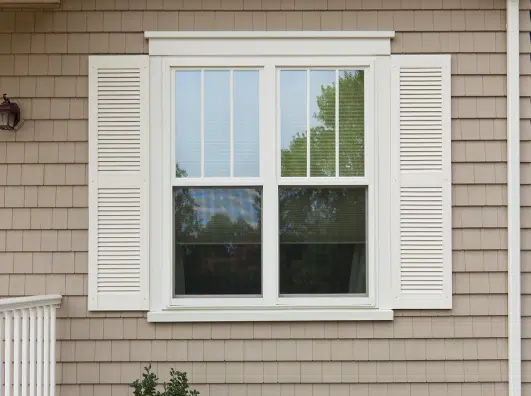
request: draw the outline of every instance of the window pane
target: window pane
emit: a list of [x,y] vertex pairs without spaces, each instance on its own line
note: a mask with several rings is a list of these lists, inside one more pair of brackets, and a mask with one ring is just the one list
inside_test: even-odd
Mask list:
[[230,71],[217,71],[211,70],[204,72],[204,95],[205,139],[204,147],[205,177],[230,177]]
[[338,188],[284,188],[280,187],[279,191],[280,277],[280,295],[301,294],[366,294],[366,187]]
[[310,176],[319,177],[333,177],[336,173],[336,155],[335,136],[336,124],[335,119],[336,91],[335,86],[336,74],[335,70],[314,70],[310,72]]
[[280,73],[280,117],[281,139],[281,175],[285,177],[303,177],[307,176],[307,154],[306,121],[307,117],[306,106],[306,71],[296,70],[282,70]]
[[174,188],[175,266],[175,295],[261,295],[261,211],[262,189],[257,186],[247,188]]
[[175,78],[175,86],[176,104],[175,113],[176,135],[176,177],[201,177],[201,72],[197,70],[191,71],[176,71]]
[[340,71],[339,82],[339,176],[364,176],[364,170],[364,73],[361,69],[352,71]]
[[233,77],[234,83],[234,176],[241,177],[259,177],[259,71],[234,71]]

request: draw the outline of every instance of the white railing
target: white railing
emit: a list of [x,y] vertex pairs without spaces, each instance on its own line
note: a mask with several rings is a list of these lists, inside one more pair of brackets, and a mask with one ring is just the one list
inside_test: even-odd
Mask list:
[[61,301],[61,295],[48,295],[0,299],[0,396],[54,396],[55,390],[56,310]]

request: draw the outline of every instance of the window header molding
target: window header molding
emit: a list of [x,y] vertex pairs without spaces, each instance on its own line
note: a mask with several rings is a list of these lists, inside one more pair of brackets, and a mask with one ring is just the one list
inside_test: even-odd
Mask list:
[[216,39],[239,38],[244,38],[253,39],[257,38],[276,39],[289,39],[312,38],[318,39],[325,38],[339,38],[343,39],[362,38],[395,38],[395,31],[286,31],[193,31],[146,31],[144,34],[146,38],[151,39],[171,38],[182,39]]
[[322,56],[345,55],[360,56],[391,55],[391,49],[390,41],[395,35],[394,31],[300,31],[296,32],[260,31],[242,31],[230,32],[206,31],[184,32],[153,32],[145,32],[145,36],[149,41],[149,55],[156,56],[258,56],[286,56],[290,55]]

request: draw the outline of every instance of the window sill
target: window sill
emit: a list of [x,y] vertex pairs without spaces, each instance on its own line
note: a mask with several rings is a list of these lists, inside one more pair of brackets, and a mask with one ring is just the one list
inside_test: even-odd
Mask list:
[[176,308],[160,311],[150,311],[147,316],[148,322],[232,322],[255,321],[345,321],[380,320],[393,320],[393,310],[387,309],[379,309],[323,308],[293,308],[279,307],[277,308],[254,308],[232,309],[211,308],[205,309]]

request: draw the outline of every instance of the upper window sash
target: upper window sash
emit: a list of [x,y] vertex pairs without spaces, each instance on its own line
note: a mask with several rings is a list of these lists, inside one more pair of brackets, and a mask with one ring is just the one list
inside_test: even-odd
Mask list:
[[[260,139],[263,129],[261,122],[261,103],[260,92],[264,84],[263,68],[227,67],[177,67],[171,69],[171,123],[173,132],[171,137],[172,163],[184,176],[173,175],[172,180],[173,185],[208,185],[212,182],[224,185],[231,185],[240,180],[248,185],[261,184],[261,170]],[[242,130],[252,133],[242,140]],[[246,103],[252,103],[255,96],[254,106],[246,107]],[[190,134],[191,130],[200,130],[199,134]],[[251,125],[244,119],[250,115]],[[214,103],[217,98],[221,99],[218,103]],[[242,124],[247,127],[242,129]]]
[[[224,57],[212,56],[195,57],[191,56],[163,57],[162,64],[165,86],[171,88],[170,103],[163,102],[164,105],[169,104],[167,111],[171,114],[171,137],[168,143],[173,148],[171,152],[171,162],[175,164],[175,71],[183,69],[228,69],[259,70],[259,89],[260,101],[259,105],[260,123],[259,128],[260,176],[243,178],[229,177],[222,178],[212,177],[202,177],[172,178],[172,185],[178,186],[199,185],[219,186],[242,185],[259,185],[263,183],[271,164],[268,153],[271,139],[266,132],[273,127],[276,131],[275,160],[276,180],[279,185],[370,185],[373,179],[374,151],[374,133],[370,132],[374,130],[374,101],[375,81],[374,58],[361,56],[296,57],[292,56],[268,57],[260,56],[242,57],[228,56]],[[322,178],[312,177],[281,177],[280,170],[280,145],[279,106],[278,93],[280,71],[292,69],[320,69],[318,68],[356,69],[363,70],[365,74],[364,81],[364,111],[365,115],[364,138],[364,175],[355,177],[342,177],[338,176]],[[276,125],[272,125],[261,115],[270,110],[270,106],[275,106]],[[271,99],[265,94],[271,86],[269,82],[274,71],[277,91]]]
[[[276,128],[277,150],[276,148],[277,180],[279,185],[370,185],[373,181],[375,161],[374,139],[375,129],[375,93],[376,92],[374,58],[350,56],[346,57],[332,57],[320,59],[288,59],[294,63],[288,65],[288,61],[281,62],[286,58],[282,58],[279,64],[275,64],[276,70]],[[316,70],[362,70],[364,74],[364,168],[363,176],[340,176],[339,171],[339,164],[336,162],[336,173],[334,176],[321,177],[311,176],[310,167],[311,154],[309,137],[308,142],[307,175],[298,177],[283,176],[281,172],[281,144],[282,138],[281,134],[280,83],[281,85],[280,74],[283,70],[304,70],[305,68],[310,72]],[[339,108],[336,102],[335,115],[336,124],[335,128],[336,136],[336,161],[339,161]],[[307,122],[306,129],[307,134],[311,129],[310,121],[311,113],[309,107],[310,93],[309,81],[307,81],[306,92],[306,99],[308,107],[306,111]],[[339,96],[339,85],[336,75],[336,100]]]

